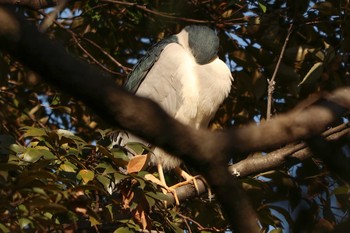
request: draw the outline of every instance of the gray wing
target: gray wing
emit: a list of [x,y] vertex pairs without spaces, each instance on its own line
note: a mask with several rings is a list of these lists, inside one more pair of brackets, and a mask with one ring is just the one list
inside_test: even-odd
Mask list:
[[125,89],[135,94],[137,90],[147,75],[149,71],[158,59],[159,59],[160,55],[166,46],[171,43],[178,43],[177,37],[175,35],[164,39],[152,46],[145,56],[141,58],[139,62],[135,65],[132,71],[128,76],[124,86]]
[[[190,72],[192,64],[190,53],[178,43],[169,43],[164,49],[158,60],[147,73],[147,76],[140,85],[136,92],[136,95],[148,98],[156,102],[171,116],[176,118],[176,116],[183,103],[184,84],[189,82],[192,83],[194,76],[192,72]],[[190,93],[196,93],[196,91],[191,88]],[[192,112],[191,108],[190,112]]]

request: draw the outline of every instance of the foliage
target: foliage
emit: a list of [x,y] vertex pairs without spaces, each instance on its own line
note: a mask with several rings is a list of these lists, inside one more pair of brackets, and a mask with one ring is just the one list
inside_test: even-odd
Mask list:
[[175,229],[180,228],[172,223],[177,220],[176,211],[163,209],[163,202],[167,200],[167,196],[157,190],[155,185],[144,179],[145,171],[138,174],[124,174],[121,170],[128,162],[128,156],[120,149],[110,149],[98,144],[94,147],[70,132],[63,130],[51,131],[40,128],[26,127],[24,131],[24,139],[28,145],[11,144],[12,152],[8,155],[8,159],[1,163],[1,172],[0,176],[1,182],[1,229],[6,232],[18,232],[22,230],[30,232],[36,229],[40,231],[75,229],[75,224],[79,225],[81,230],[85,228],[89,230],[91,226],[107,231],[113,229],[117,232],[124,228],[138,230],[142,228],[150,228],[162,230],[167,229]]
[[[98,66],[115,77],[116,83],[121,85],[132,66],[154,42],[178,31],[187,24],[196,23],[208,25],[216,29],[221,42],[219,55],[230,67],[235,78],[234,87],[212,123],[213,128],[238,126],[254,120],[259,121],[265,117],[267,111],[268,81],[272,79],[279,57],[282,61],[277,68],[273,97],[272,113],[276,114],[290,110],[303,99],[317,91],[330,90],[349,83],[349,5],[344,1],[325,0],[293,1],[248,1],[197,1],[193,0],[181,1],[123,1],[91,0],[87,1],[71,1],[46,33],[72,53]],[[124,232],[150,227],[154,229],[169,231],[187,229],[207,231],[222,230],[228,227],[217,203],[208,203],[200,198],[183,203],[179,209],[167,209],[161,208],[164,197],[154,185],[144,180],[144,173],[126,175],[122,172],[128,161],[123,151],[116,148],[108,148],[109,140],[105,129],[109,127],[81,103],[41,81],[39,76],[21,65],[5,53],[0,58],[0,139],[3,150],[12,143],[11,152],[1,150],[0,178],[1,192],[0,228],[4,231],[56,229],[93,226],[97,228],[108,227],[108,231]],[[346,217],[348,208],[348,187],[335,177],[331,176],[321,161],[310,159],[301,163],[288,165],[258,176],[241,179],[242,183],[259,213],[264,231],[284,229],[294,231],[329,230]],[[31,21],[39,26],[47,12],[21,9]],[[247,155],[234,155],[232,160],[237,161]],[[169,178],[176,179],[170,173]],[[14,137],[16,143],[11,142]]]

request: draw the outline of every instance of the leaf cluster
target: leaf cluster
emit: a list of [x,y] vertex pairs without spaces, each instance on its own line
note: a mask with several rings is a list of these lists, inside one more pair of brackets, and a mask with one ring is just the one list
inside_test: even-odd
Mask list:
[[[5,232],[59,231],[85,229],[92,232],[95,228],[105,232],[117,232],[128,229],[128,233],[142,229],[178,229],[181,222],[177,216],[176,211],[163,209],[163,206],[168,197],[158,190],[156,185],[144,179],[145,171],[137,174],[126,174],[121,170],[126,168],[128,157],[121,149],[109,149],[98,144],[94,145],[88,144],[81,138],[65,130],[50,131],[42,128],[27,127],[22,129],[24,133],[25,146],[18,144],[11,144],[10,148],[12,152],[0,164],[1,169],[0,178],[1,191],[0,195],[1,217],[0,228]],[[179,223],[174,225],[176,218]]]

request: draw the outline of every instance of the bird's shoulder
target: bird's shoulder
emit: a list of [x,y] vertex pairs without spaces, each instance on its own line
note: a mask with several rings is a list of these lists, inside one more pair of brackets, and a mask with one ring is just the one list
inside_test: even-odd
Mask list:
[[134,93],[135,93],[140,85],[147,75],[149,71],[157,61],[161,55],[164,49],[170,44],[177,44],[178,40],[176,36],[171,36],[153,45],[139,61],[140,62],[136,63],[131,72],[128,76],[124,86],[125,89]]

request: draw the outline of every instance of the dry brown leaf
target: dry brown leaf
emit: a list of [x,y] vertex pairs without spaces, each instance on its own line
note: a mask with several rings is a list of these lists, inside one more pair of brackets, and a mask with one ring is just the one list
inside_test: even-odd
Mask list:
[[142,170],[146,165],[147,161],[147,155],[145,154],[143,155],[137,155],[129,161],[128,165],[127,166],[127,172],[130,173],[138,172]]

